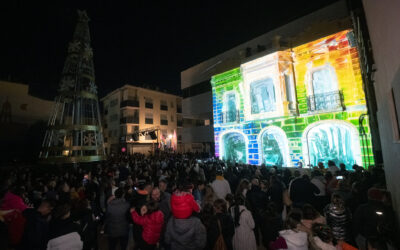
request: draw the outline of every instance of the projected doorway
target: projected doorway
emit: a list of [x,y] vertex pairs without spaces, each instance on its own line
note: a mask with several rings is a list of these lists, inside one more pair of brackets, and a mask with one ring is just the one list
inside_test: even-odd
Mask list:
[[323,162],[327,166],[328,160],[332,160],[338,165],[343,162],[349,170],[353,164],[361,164],[361,152],[359,138],[357,130],[352,124],[346,122],[334,120],[330,120],[310,125],[305,131],[303,135],[303,151],[306,159],[306,163],[315,166],[320,162]]
[[278,127],[271,126],[264,129],[260,134],[259,142],[260,144],[261,156],[262,160],[261,163],[270,166],[289,166],[290,164],[288,145],[287,137],[284,131]]
[[220,152],[222,152],[221,157],[224,160],[236,162],[246,163],[246,144],[244,135],[238,132],[228,132],[222,136],[220,144],[220,148],[221,148]]

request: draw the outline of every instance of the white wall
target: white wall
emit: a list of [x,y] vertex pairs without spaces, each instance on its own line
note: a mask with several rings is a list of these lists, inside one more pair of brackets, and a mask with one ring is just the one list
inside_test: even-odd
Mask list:
[[[389,104],[391,88],[394,88],[398,97],[400,97],[400,0],[363,0],[364,9],[366,15],[369,32],[372,44],[374,58],[377,70],[375,73],[375,88],[378,110],[377,115],[382,147],[382,150],[388,188],[392,193],[392,199],[400,222],[400,143],[394,141],[394,137],[392,121],[390,113],[391,109]],[[396,101],[400,102],[400,98]],[[397,107],[400,108],[400,103]]]

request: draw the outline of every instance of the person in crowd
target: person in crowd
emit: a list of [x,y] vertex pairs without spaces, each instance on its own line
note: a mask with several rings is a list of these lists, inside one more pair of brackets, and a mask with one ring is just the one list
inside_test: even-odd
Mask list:
[[167,193],[168,182],[166,177],[160,177],[159,181],[158,186],[161,192],[166,193]]
[[326,219],[327,225],[331,227],[332,229],[333,236],[336,241],[349,241],[351,238],[351,213],[349,209],[345,205],[345,203],[341,196],[337,194],[333,194],[331,198],[331,203],[327,205],[324,209],[324,215]]
[[55,200],[43,200],[40,205],[37,209],[32,208],[28,208],[23,211],[23,215],[26,220],[23,234],[21,242],[19,249],[24,250],[36,250],[45,249],[46,247],[49,230],[49,221],[50,215],[55,206]]
[[72,218],[70,217],[71,213],[71,206],[68,204],[64,204],[57,207],[53,215],[54,216],[50,222],[49,227],[48,241],[47,246],[47,250],[83,250],[83,243],[79,234],[79,225],[73,222]]
[[157,245],[159,241],[162,229],[164,222],[164,217],[163,213],[159,209],[157,201],[152,200],[145,205],[141,207],[141,216],[132,207],[131,212],[132,219],[135,223],[143,227],[142,238],[141,242],[139,244],[139,248],[142,250],[147,250],[156,249]]
[[285,241],[288,250],[308,250],[308,238],[307,233],[299,230],[298,226],[301,222],[302,217],[301,216],[301,212],[296,210],[289,213],[285,222],[285,230],[280,231],[279,234]]
[[311,172],[311,183],[315,185],[319,190],[319,194],[315,194],[314,201],[315,208],[321,213],[322,213],[323,208],[327,205],[328,201],[326,193],[326,181],[322,174],[319,170],[315,170]]
[[211,183],[211,187],[212,187],[215,193],[217,198],[222,199],[224,199],[228,193],[232,193],[231,192],[230,186],[227,180],[225,180],[223,176],[223,172],[221,168],[218,168],[216,172],[216,179]]
[[275,203],[276,212],[281,215],[284,209],[284,200],[283,202],[284,193],[287,192],[285,184],[280,180],[278,176],[274,175],[270,176],[270,187],[268,190],[267,194],[271,202]]
[[322,224],[326,224],[326,221],[324,217],[320,215],[320,214],[313,206],[309,204],[305,204],[302,209],[302,214],[303,216],[301,222],[306,228],[311,230],[312,229],[312,225],[316,223]]
[[330,160],[328,162],[328,166],[327,171],[328,171],[333,175],[331,176],[336,176],[337,172],[341,170],[336,166],[336,165],[334,161]]
[[245,199],[247,194],[247,193],[250,189],[250,182],[246,179],[242,179],[239,184],[237,189],[235,193],[235,196],[240,195],[242,195]]
[[318,162],[317,166],[320,171],[323,172],[325,171],[325,167],[323,162]]
[[201,180],[199,182],[198,180],[196,187],[193,191],[193,195],[196,201],[199,205],[201,208],[202,204],[201,204],[203,199],[205,186],[205,182]]
[[[178,199],[173,199],[174,193],[171,198],[171,207],[173,216],[171,218],[168,222],[165,234],[165,243],[170,246],[170,249],[179,250],[202,250],[206,246],[207,240],[207,235],[206,230],[200,219],[192,215],[193,207],[189,205],[180,207],[178,206],[184,204]],[[182,194],[181,197],[187,194]],[[193,198],[193,202],[197,204],[194,200]],[[175,209],[179,209],[176,212]],[[178,214],[178,217],[174,216]],[[189,200],[191,198],[186,198]],[[181,191],[178,192],[182,193]]]
[[116,249],[117,244],[119,243],[121,249],[126,249],[128,242],[129,223],[128,216],[130,206],[128,202],[124,198],[124,192],[122,188],[118,188],[115,192],[115,198],[109,202],[106,213],[105,218],[105,231],[108,236],[109,249],[112,250]]
[[211,185],[206,185],[204,190],[204,194],[203,199],[201,203],[202,207],[204,207],[208,204],[214,205],[213,204],[216,199],[217,199],[214,191]]
[[373,187],[368,190],[368,202],[359,206],[354,214],[353,226],[353,230],[354,236],[356,240],[357,246],[361,249],[367,249],[366,243],[368,238],[369,239],[379,238],[383,239],[389,243],[395,241],[396,235],[392,233],[395,232],[395,216],[393,211],[391,207],[384,205],[383,200],[386,191]]
[[214,211],[215,213],[210,223],[210,225],[207,231],[207,249],[214,249],[214,247],[220,234],[222,234],[225,246],[229,250],[233,250],[232,241],[234,233],[234,225],[233,220],[231,216],[228,212],[226,202],[224,199],[217,199],[214,203]]
[[333,236],[331,228],[325,224],[318,223],[314,223],[312,226],[312,233],[313,237],[311,241],[311,242],[313,246],[312,248],[316,250],[335,250],[337,249],[333,242]]
[[266,209],[268,201],[268,197],[267,193],[263,192],[260,187],[259,185],[259,181],[257,178],[253,178],[251,182],[251,187],[250,191],[247,192],[247,198],[250,210],[255,221],[255,227],[254,231],[257,243],[258,246],[260,242],[259,235],[259,233],[264,234],[263,232],[266,225],[262,224],[262,220],[261,213]]
[[[139,180],[137,186],[133,192],[129,202],[131,207],[135,208],[137,213],[140,213],[140,208],[148,202],[149,198],[149,193],[148,191],[151,186],[151,183],[147,181],[143,180]],[[135,223],[133,223],[133,237],[135,244],[135,249],[139,246],[136,243],[137,243],[141,241],[142,230],[141,226]]]
[[279,235],[279,231],[283,230],[283,223],[281,213],[278,212],[277,207],[275,202],[270,201],[267,205],[266,209],[262,212],[262,223],[265,225],[262,237],[263,245],[265,246],[269,246],[270,242],[272,242],[276,239],[277,239]]
[[329,171],[328,170],[325,174],[326,186],[326,195],[330,197],[332,195],[336,188],[338,183],[338,181],[334,175]]
[[245,200],[240,194],[235,197],[235,203],[233,207],[231,207],[230,212],[234,220],[235,229],[235,233],[233,239],[233,249],[238,250],[256,250],[257,246],[254,231],[255,224],[251,213],[245,206]]
[[320,192],[319,188],[312,183],[311,183],[309,178],[306,174],[301,177],[297,178],[293,180],[290,186],[289,192],[291,201],[293,202],[293,206],[297,208],[302,208],[303,205],[307,203],[312,204],[314,204],[315,200],[315,195],[320,193],[318,192]]
[[187,181],[182,181],[177,190],[172,194],[171,199],[171,208],[173,216],[178,219],[188,218],[193,212],[199,213],[200,212],[200,208],[196,201],[195,201],[193,196],[192,194],[193,184]]
[[162,192],[158,187],[154,187],[152,191],[151,192],[151,200],[158,202],[159,206],[159,208],[163,214],[165,223],[165,225],[170,217],[171,211],[170,201],[171,197],[172,196],[168,193]]

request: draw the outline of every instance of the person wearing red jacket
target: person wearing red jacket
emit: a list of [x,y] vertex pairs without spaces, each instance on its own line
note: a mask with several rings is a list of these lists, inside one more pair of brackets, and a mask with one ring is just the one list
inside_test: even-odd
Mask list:
[[133,207],[131,210],[131,215],[134,222],[139,225],[143,227],[142,237],[142,241],[138,243],[141,250],[145,250],[156,249],[157,245],[159,241],[164,221],[164,215],[159,209],[158,203],[155,201],[149,201],[146,205],[142,206],[140,210],[141,214],[140,216]]
[[194,212],[198,213],[200,212],[200,208],[198,204],[195,200],[193,195],[192,194],[193,185],[192,184],[188,184],[186,183],[177,189],[171,196],[170,203],[171,201],[171,209],[173,216],[177,219],[184,219],[189,218],[192,214]]

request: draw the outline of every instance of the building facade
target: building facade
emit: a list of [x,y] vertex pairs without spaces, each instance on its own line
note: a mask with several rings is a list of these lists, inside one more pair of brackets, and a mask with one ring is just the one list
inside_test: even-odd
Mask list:
[[345,0],[341,0],[334,3],[310,14],[293,21],[237,46],[185,70],[181,72],[181,86],[183,98],[183,118],[203,120],[205,123],[198,123],[198,126],[184,128],[182,132],[182,139],[185,145],[201,145],[214,149],[214,134],[213,124],[218,123],[214,118],[212,106],[213,104],[213,97],[210,82],[213,76],[241,66],[245,62],[262,56],[267,54],[276,47],[290,46],[293,47],[352,27],[348,9]]
[[106,153],[126,152],[131,153],[139,152],[142,153],[148,153],[153,151],[158,148],[162,150],[170,150],[181,151],[181,129],[183,125],[182,110],[182,98],[178,96],[158,91],[129,85],[126,85],[113,91],[101,99],[103,110],[103,123]]
[[[400,24],[399,12],[400,6],[400,2],[395,0],[374,1],[372,0],[362,0],[362,6],[365,16],[361,15],[355,15],[356,22],[359,28],[357,36],[361,42],[364,38],[365,50],[365,55],[368,60],[364,71],[370,79],[375,91],[377,108],[377,121],[379,126],[379,130],[385,171],[388,190],[392,193],[392,200],[394,208],[397,213],[398,222],[400,222],[400,186],[398,182],[400,178],[400,170],[399,166],[400,158],[400,56],[400,32],[398,28]],[[372,52],[370,56],[368,54]]]
[[345,30],[293,48],[279,49],[274,52],[244,63],[241,66],[212,77],[214,127],[215,147],[216,155],[223,159],[246,163],[294,167],[299,164],[316,166],[320,162],[327,164],[328,159],[337,163],[344,163],[350,170],[354,163],[365,167],[374,164],[374,158],[366,102],[354,34],[351,30]]

